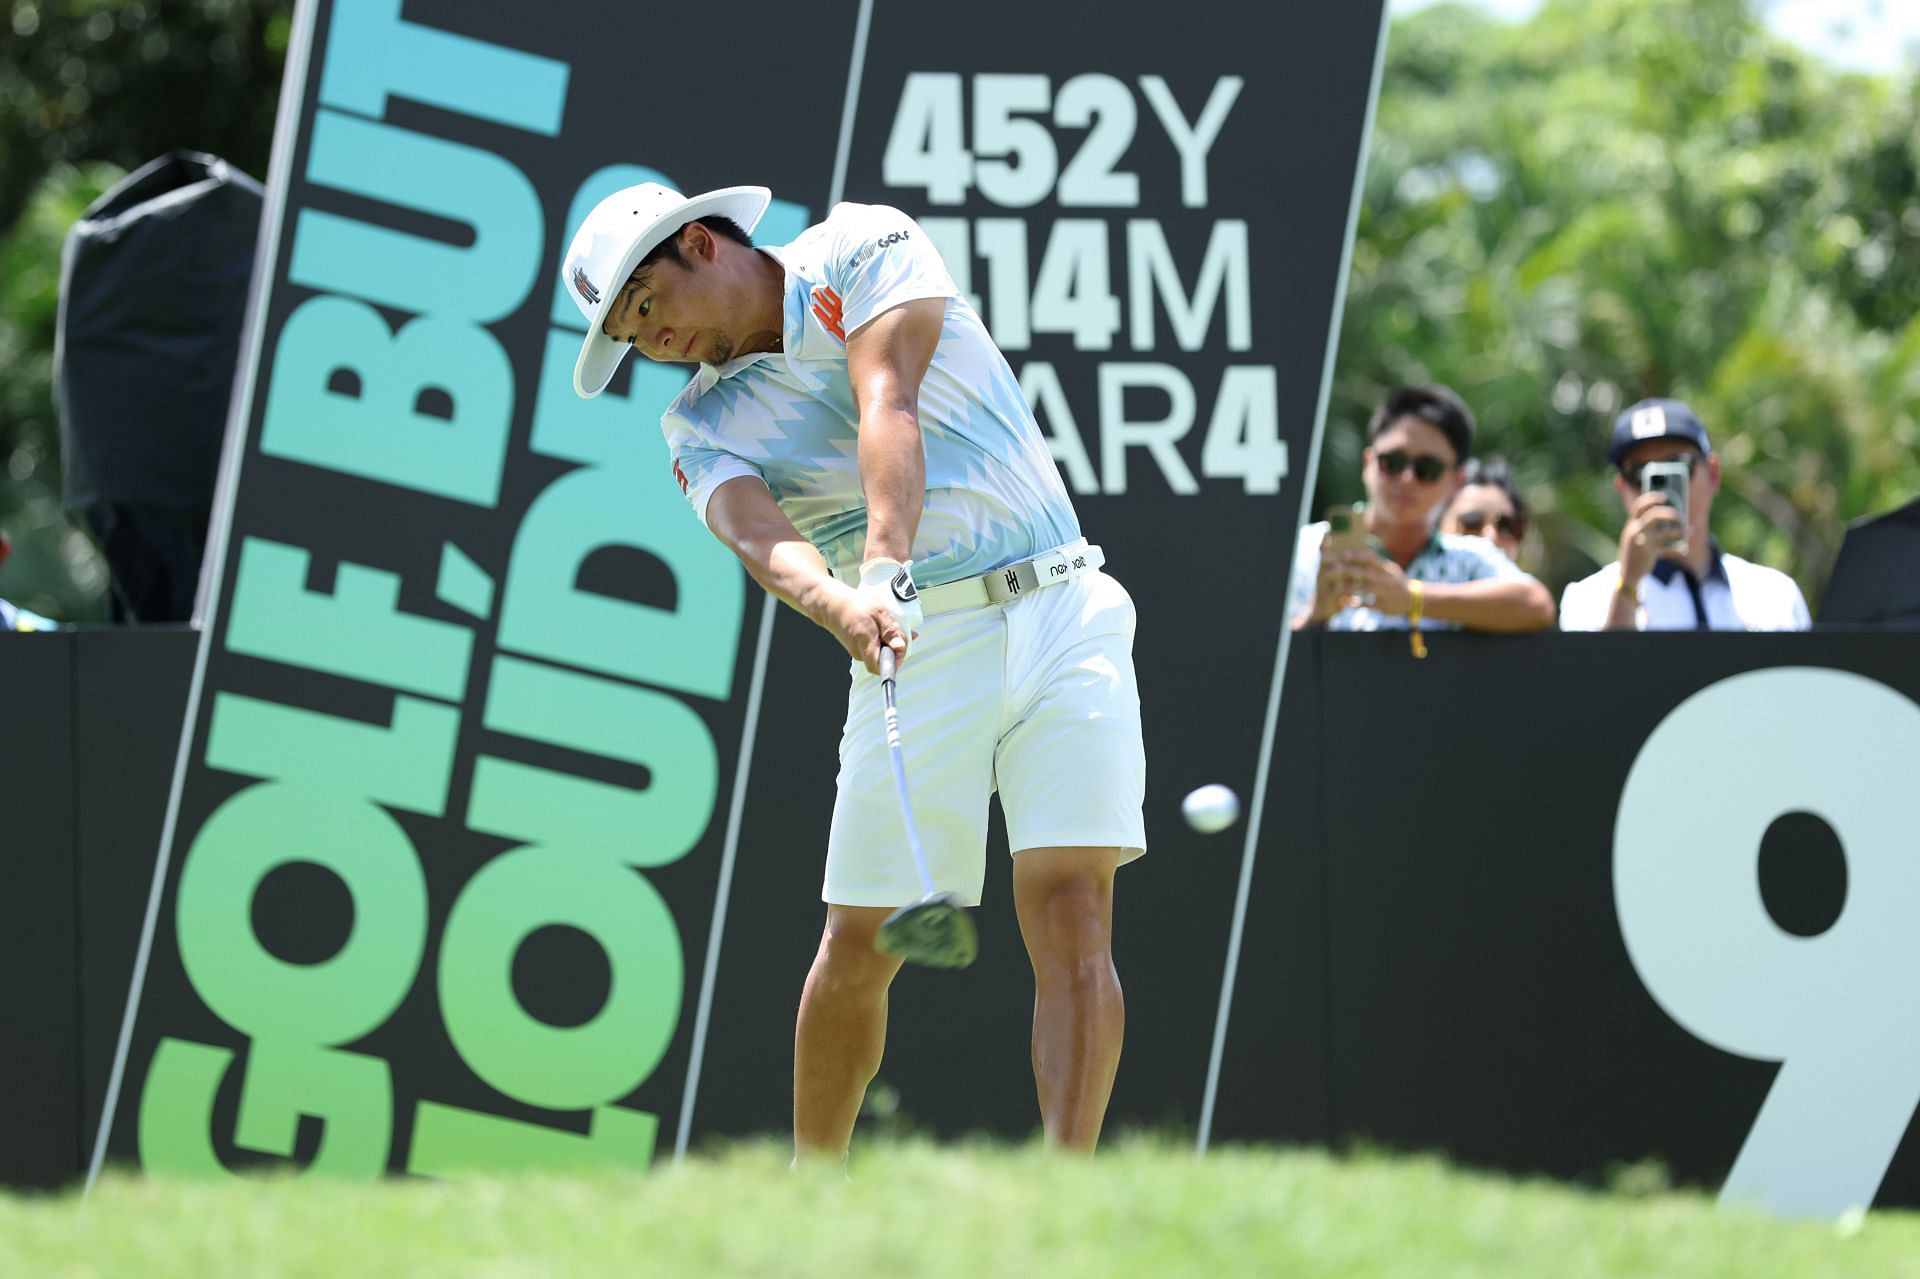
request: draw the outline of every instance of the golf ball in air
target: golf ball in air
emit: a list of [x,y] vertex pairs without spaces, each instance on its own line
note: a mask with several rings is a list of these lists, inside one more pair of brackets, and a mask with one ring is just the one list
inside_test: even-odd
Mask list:
[[1195,789],[1186,796],[1182,803],[1182,810],[1188,824],[1197,831],[1204,833],[1216,833],[1233,825],[1238,818],[1240,807],[1238,797],[1232,789],[1222,784],[1208,784]]

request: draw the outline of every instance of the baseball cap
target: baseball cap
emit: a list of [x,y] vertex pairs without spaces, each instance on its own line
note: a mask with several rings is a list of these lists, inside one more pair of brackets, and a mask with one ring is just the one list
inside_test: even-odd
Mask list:
[[1628,407],[1614,421],[1608,457],[1609,463],[1617,467],[1626,453],[1638,444],[1648,440],[1669,438],[1685,440],[1695,445],[1703,455],[1712,452],[1705,426],[1686,403],[1671,399],[1649,398]]
[[727,217],[750,233],[772,200],[770,189],[758,186],[736,186],[688,197],[664,185],[648,182],[618,190],[598,203],[574,233],[562,266],[562,283],[589,323],[574,375],[575,391],[587,399],[603,391],[629,347],[607,336],[601,328],[620,291],[642,259],[685,224],[709,217]]

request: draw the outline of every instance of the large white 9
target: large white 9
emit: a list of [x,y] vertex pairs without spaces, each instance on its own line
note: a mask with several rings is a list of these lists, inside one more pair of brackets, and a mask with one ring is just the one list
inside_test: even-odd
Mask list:
[[[1752,1201],[1780,1214],[1830,1216],[1871,1203],[1920,1100],[1920,844],[1913,820],[1915,791],[1920,788],[1920,705],[1864,675],[1790,666],[1728,677],[1685,700],[1652,732],[1632,766],[1621,799],[1614,842],[1614,888],[1619,921],[1631,960],[1651,995],[1676,1022],[1703,1040],[1731,1053],[1782,1064],[1721,1192],[1721,1201]],[[1762,838],[1775,819],[1798,810],[1815,814],[1836,832],[1846,857],[1847,895],[1837,921],[1817,937],[1796,937],[1773,922],[1762,900],[1756,862]]]

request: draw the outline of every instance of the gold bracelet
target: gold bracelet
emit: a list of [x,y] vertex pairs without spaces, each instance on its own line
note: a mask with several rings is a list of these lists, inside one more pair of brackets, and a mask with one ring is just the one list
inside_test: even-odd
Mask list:
[[1420,627],[1424,609],[1424,586],[1420,580],[1410,580],[1408,584],[1411,603],[1409,614],[1410,638],[1410,646],[1413,658],[1424,659],[1427,655],[1427,650]]

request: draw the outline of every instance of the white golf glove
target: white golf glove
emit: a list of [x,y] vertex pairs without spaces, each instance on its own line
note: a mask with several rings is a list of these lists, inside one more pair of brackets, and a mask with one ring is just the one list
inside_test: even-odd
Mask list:
[[904,636],[909,642],[924,620],[923,610],[911,574],[911,561],[903,562],[883,557],[865,560],[862,566],[858,593],[867,602],[885,607],[900,627]]

